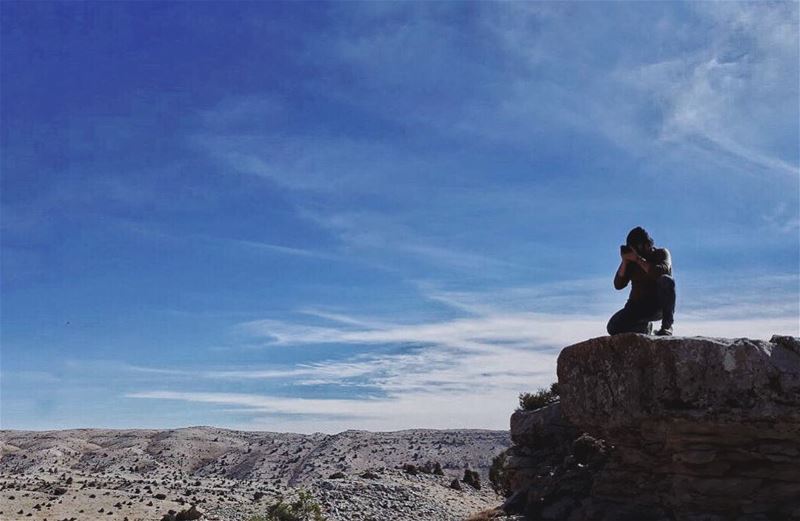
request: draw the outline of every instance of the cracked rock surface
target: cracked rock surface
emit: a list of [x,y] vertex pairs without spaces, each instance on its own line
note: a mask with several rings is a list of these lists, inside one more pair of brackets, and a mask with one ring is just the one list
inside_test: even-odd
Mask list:
[[800,338],[774,335],[769,341],[744,338],[654,337],[631,333],[590,339],[563,349],[558,360],[560,403],[535,411],[519,411],[512,416],[511,433],[514,444],[509,453],[508,478],[514,494],[505,503],[508,511],[525,511],[529,519],[578,520],[653,520],[722,521],[800,520]]

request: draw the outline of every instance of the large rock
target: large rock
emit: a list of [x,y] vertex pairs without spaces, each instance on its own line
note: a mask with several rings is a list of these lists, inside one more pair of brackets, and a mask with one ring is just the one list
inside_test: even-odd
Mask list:
[[683,419],[695,424],[713,421],[780,423],[776,427],[786,430],[796,429],[800,420],[800,344],[797,338],[773,336],[772,341],[697,337],[653,337],[631,333],[596,338],[564,348],[558,358],[558,374],[564,412],[570,420],[583,428],[609,433],[639,426],[642,421],[660,418]]
[[[558,359],[560,408],[512,416],[511,474],[517,501],[531,519],[585,520],[680,520],[693,521],[754,520],[800,520],[800,338],[774,335],[771,341],[697,337],[654,337],[632,333],[591,339],[565,348]],[[582,436],[569,445],[564,442],[571,436],[564,426],[572,424]],[[542,465],[548,442],[556,457]]]
[[502,506],[508,513],[526,513],[530,517],[538,518],[539,514],[552,511],[557,514],[560,510],[565,496],[576,497],[588,495],[593,478],[585,460],[580,464],[572,455],[574,443],[580,432],[564,418],[559,402],[536,410],[517,410],[511,417],[511,437],[514,444],[508,451],[505,467],[506,488],[514,492]]
[[800,519],[800,342],[797,338],[773,336],[772,341],[694,337],[652,337],[636,334],[596,338],[565,348],[559,356],[558,369],[563,414],[580,428],[615,446],[609,462],[595,479],[592,491],[593,498],[662,511],[667,518],[690,519],[705,516],[709,519]]

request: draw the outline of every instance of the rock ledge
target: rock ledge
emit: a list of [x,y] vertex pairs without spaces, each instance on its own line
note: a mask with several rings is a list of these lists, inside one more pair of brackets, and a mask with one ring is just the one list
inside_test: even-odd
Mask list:
[[524,511],[530,519],[589,520],[800,520],[800,338],[775,335],[768,341],[743,338],[653,337],[632,333],[591,339],[563,349],[557,362],[561,403],[536,411],[517,412],[512,419],[508,477],[513,494],[505,506],[508,511]]

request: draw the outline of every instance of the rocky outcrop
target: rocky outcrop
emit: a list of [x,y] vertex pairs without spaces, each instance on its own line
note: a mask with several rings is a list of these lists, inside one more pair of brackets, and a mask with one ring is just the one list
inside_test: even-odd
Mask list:
[[584,520],[800,520],[800,338],[773,335],[771,341],[697,337],[653,337],[634,333],[595,338],[564,348],[557,361],[561,403],[536,411],[517,412],[512,418],[511,433],[514,445],[508,453],[507,480],[514,493],[505,505],[508,511],[525,511],[530,519]]

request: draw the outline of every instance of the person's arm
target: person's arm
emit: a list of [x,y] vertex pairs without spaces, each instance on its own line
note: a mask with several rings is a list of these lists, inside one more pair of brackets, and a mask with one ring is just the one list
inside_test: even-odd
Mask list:
[[652,266],[655,275],[659,276],[663,274],[671,274],[671,254],[667,248],[663,248],[663,258],[657,263]]
[[614,285],[615,289],[620,290],[626,287],[630,279],[626,275],[626,271],[628,260],[623,258],[619,267],[614,277]]
[[668,274],[671,269],[671,257],[669,252],[666,248],[662,248],[664,252],[663,257],[658,263],[653,263],[646,261],[642,256],[637,256],[637,258],[634,262],[638,264],[646,274],[657,277],[663,274]]

